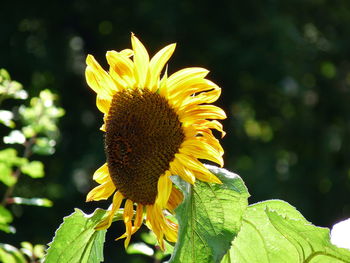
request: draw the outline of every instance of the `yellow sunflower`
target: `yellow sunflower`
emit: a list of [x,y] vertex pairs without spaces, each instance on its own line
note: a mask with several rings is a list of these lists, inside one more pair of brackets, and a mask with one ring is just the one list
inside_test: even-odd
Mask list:
[[119,52],[109,50],[106,55],[109,71],[105,71],[91,55],[87,56],[86,80],[88,84],[97,94],[96,106],[104,115],[104,123],[100,130],[105,131],[105,152],[107,161],[94,174],[92,178],[100,184],[87,194],[87,201],[108,199],[113,193],[113,201],[107,217],[98,225],[96,229],[106,229],[111,225],[113,218],[125,199],[123,218],[127,230],[120,238],[125,238],[125,246],[129,245],[130,237],[140,228],[145,218],[145,224],[156,234],[160,247],[164,248],[163,238],[176,243],[178,226],[166,216],[180,204],[183,198],[182,194],[172,183],[170,175],[178,175],[184,180],[192,184],[198,179],[207,182],[222,183],[197,159],[206,159],[223,166],[223,150],[219,142],[213,135],[211,129],[216,129],[224,136],[222,126],[216,119],[226,119],[225,113],[221,108],[208,104],[217,100],[222,90],[215,84],[204,77],[209,73],[206,69],[195,67],[182,69],[168,77],[166,72],[160,77],[164,67],[174,51],[176,44],[171,44],[162,49],[150,60],[147,51],[141,42],[132,34],[131,39],[132,49],[125,49]]

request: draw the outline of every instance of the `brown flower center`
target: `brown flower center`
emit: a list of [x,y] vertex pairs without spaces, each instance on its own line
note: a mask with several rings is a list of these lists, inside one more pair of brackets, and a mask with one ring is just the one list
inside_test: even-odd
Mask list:
[[169,169],[169,164],[173,160],[181,145],[185,137],[181,124],[176,113],[170,106],[167,100],[158,94],[145,90],[131,89],[115,93],[113,97],[106,121],[105,150],[107,158],[108,169],[113,182],[118,190],[127,198],[135,202],[143,204],[154,204],[157,193],[157,185],[159,177]]

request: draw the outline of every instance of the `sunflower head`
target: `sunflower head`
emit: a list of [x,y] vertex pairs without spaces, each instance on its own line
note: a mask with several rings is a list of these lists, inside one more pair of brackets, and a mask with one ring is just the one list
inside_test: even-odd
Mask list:
[[221,90],[216,84],[205,78],[209,71],[202,68],[186,68],[176,72],[168,77],[166,71],[161,75],[165,65],[174,51],[175,44],[169,45],[162,49],[151,59],[142,43],[132,34],[131,39],[132,49],[125,49],[121,51],[108,51],[106,55],[110,70],[105,71],[90,54],[87,58],[86,79],[88,84],[97,94],[96,105],[104,115],[102,129],[105,133],[105,152],[107,161],[94,173],[93,178],[99,185],[90,191],[87,196],[87,201],[108,199],[113,194],[112,204],[107,217],[98,225],[97,229],[106,229],[111,225],[114,215],[125,199],[123,217],[127,231],[119,238],[126,238],[124,246],[127,246],[133,233],[139,229],[143,222],[156,234],[159,243],[162,249],[164,236],[169,242],[176,242],[178,225],[166,217],[166,211],[172,213],[182,200],[182,193],[171,183],[170,175],[178,175],[184,180],[192,184],[198,179],[206,182],[221,183],[219,179],[204,166],[199,159],[205,159],[223,166],[223,150],[218,140],[213,136],[212,129],[218,130],[224,136],[222,125],[216,120],[226,118],[224,111],[220,108],[210,104],[219,98]]

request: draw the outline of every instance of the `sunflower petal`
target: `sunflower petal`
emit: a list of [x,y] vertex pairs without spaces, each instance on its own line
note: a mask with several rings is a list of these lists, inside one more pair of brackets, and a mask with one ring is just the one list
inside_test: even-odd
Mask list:
[[183,195],[181,191],[179,190],[174,186],[173,185],[171,192],[166,208],[171,211],[174,211],[183,200]]
[[116,189],[111,179],[108,179],[100,185],[92,189],[88,194],[86,199],[87,203],[89,201],[93,201],[105,200],[109,198],[113,193]]
[[107,163],[104,163],[101,167],[96,170],[93,176],[93,180],[94,180],[100,184],[108,180],[109,174]]
[[95,229],[97,230],[101,230],[109,228],[113,220],[114,214],[115,214],[117,210],[119,210],[121,204],[124,197],[123,196],[118,190],[114,195],[113,198],[112,208],[109,212],[106,218],[99,223],[96,227]]
[[147,51],[144,46],[134,34],[132,34],[131,40],[133,49],[134,51],[134,63],[135,65],[134,70],[134,74],[136,81],[137,84],[139,88],[144,88],[147,79],[149,68],[149,56]]
[[220,108],[216,106],[212,105],[199,105],[197,106],[192,108],[186,111],[182,111],[178,112],[181,123],[182,122],[187,123],[185,122],[193,123],[193,122],[198,120],[199,119],[224,119],[227,117],[225,112]]
[[172,182],[169,177],[170,176],[170,172],[168,170],[165,174],[160,176],[158,180],[158,194],[155,202],[161,207],[165,207],[167,203],[168,202],[172,187]]
[[107,72],[102,69],[102,68],[95,59],[92,55],[88,55],[86,61],[87,65],[88,65],[85,72],[86,79],[89,86],[98,94],[105,99],[111,99],[116,90],[116,86],[115,86],[113,81]]
[[182,154],[175,154],[176,158],[185,166],[192,170],[196,171],[194,174],[196,178],[197,178],[203,181],[217,183],[221,184],[222,182],[214,175],[200,162],[195,158]]
[[170,164],[170,170],[172,174],[175,174],[179,176],[184,180],[190,183],[190,184],[194,184],[195,180],[195,176],[193,175],[192,171],[188,169],[189,168],[183,166],[181,162],[175,158]]
[[150,77],[149,82],[147,85],[152,89],[150,90],[156,91],[158,87],[157,86],[157,82],[159,81],[160,75],[161,72],[164,66],[171,56],[175,50],[176,44],[171,44],[162,49],[151,59],[150,64]]

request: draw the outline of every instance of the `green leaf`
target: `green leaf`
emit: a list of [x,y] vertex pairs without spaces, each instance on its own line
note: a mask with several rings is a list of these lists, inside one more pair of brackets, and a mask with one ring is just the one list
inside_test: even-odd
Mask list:
[[14,233],[15,231],[15,230],[12,226],[8,225],[13,221],[13,217],[10,211],[4,207],[5,206],[0,205],[0,230],[1,230],[7,233]]
[[44,198],[27,198],[17,197],[13,197],[12,199],[12,203],[19,204],[30,205],[39,206],[48,207],[52,207],[53,204],[51,200]]
[[13,263],[27,263],[27,261],[24,256],[20,251],[20,250],[13,246],[8,244],[0,243],[0,262]]
[[22,166],[21,165],[21,169],[22,173],[26,174],[33,178],[40,178],[44,177],[44,166],[42,162],[38,161],[33,161],[28,163],[27,163]]
[[37,138],[35,143],[33,147],[33,152],[42,155],[52,155],[55,151],[54,146],[56,145],[56,141],[52,139],[49,139],[45,137],[40,137],[42,138]]
[[136,243],[130,244],[126,250],[127,253],[130,254],[140,254],[148,256],[153,256],[154,254],[154,250],[149,246],[142,242],[140,242]]
[[18,130],[12,130],[8,136],[4,136],[3,140],[5,144],[23,144],[25,143],[26,139],[22,132]]
[[280,263],[325,262],[350,262],[350,251],[344,249],[338,248],[330,243],[329,230],[325,228],[317,227],[308,222],[296,209],[284,201],[276,200],[270,200],[249,206],[245,213],[241,230],[233,243],[229,254],[231,263]]
[[45,262],[76,263],[98,263],[103,261],[103,245],[105,238],[106,230],[95,231],[95,228],[105,215],[106,211],[98,208],[93,214],[87,215],[80,210],[75,208],[75,212],[64,218],[64,221],[56,231],[53,241],[49,244],[49,248],[47,251]]
[[204,263],[219,262],[231,246],[231,242],[238,232],[241,226],[242,215],[247,206],[249,194],[241,178],[237,175],[226,170],[212,166],[207,166],[211,172],[215,174],[224,184],[207,183],[197,180],[194,186],[185,182],[178,177],[174,177],[174,181],[184,193],[184,201],[176,210],[176,214],[179,224],[178,240],[175,247],[170,263],[192,263],[199,262]]
[[14,128],[15,126],[15,124],[13,120],[14,115],[13,114],[11,111],[4,110],[0,110],[0,123],[1,123],[10,128]]
[[2,163],[0,160],[0,181],[2,182],[9,187],[10,187],[16,183],[17,181],[17,179],[13,176],[12,175],[12,171],[11,166],[5,163]]
[[7,148],[5,149],[0,151],[0,163],[4,163],[9,166],[20,166],[26,163],[27,161],[27,159],[26,158],[22,158],[17,156],[17,152],[15,149],[11,148]]

